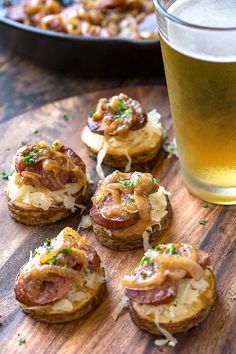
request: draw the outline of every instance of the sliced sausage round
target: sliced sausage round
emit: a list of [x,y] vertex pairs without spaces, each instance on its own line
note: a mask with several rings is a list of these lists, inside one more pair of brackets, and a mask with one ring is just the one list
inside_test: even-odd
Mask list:
[[167,281],[158,287],[153,289],[143,290],[129,289],[125,289],[125,295],[130,299],[140,304],[149,304],[156,305],[165,304],[170,302],[174,300],[177,294],[178,290],[178,282],[171,281]]
[[111,229],[122,229],[127,228],[137,223],[140,219],[139,212],[131,213],[129,213],[124,210],[120,209],[120,216],[118,217],[113,217],[109,218],[104,215],[103,210],[105,208],[107,208],[112,207],[113,203],[112,199],[110,195],[108,195],[102,202],[97,205],[93,205],[93,206],[90,211],[90,216],[92,220],[101,226]]
[[49,275],[48,280],[47,278],[40,280],[31,278],[25,279],[22,277],[19,278],[14,290],[17,300],[27,305],[43,305],[52,304],[58,300],[62,299],[68,292],[72,286],[72,281],[69,279],[55,275]]
[[[17,153],[15,160],[15,168],[16,172],[20,174],[24,171],[33,172],[40,176],[39,181],[32,178],[27,178],[27,183],[37,188],[39,182],[41,186],[42,186],[52,191],[57,190],[64,186],[65,184],[78,182],[78,175],[73,171],[67,171],[63,169],[55,169],[45,170],[43,165],[47,158],[46,156],[39,156],[35,155],[32,163],[27,163],[25,160],[26,154],[35,151],[35,146],[26,146]],[[71,161],[76,165],[80,167],[84,174],[86,169],[85,165],[79,156],[70,148],[62,147],[60,150],[60,152],[68,156]]]

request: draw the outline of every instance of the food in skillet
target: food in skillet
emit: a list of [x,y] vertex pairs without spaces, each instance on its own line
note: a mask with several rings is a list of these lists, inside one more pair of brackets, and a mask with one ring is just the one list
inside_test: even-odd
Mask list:
[[29,25],[43,29],[48,30],[76,35],[103,37],[127,37],[137,39],[157,39],[157,31],[152,0],[85,0],[75,1],[73,5],[63,8],[60,1],[54,0],[23,0],[8,8],[7,17],[13,20]]
[[163,134],[161,124],[159,121],[160,115],[154,110],[149,113],[146,112],[139,102],[136,101],[126,95],[121,93],[108,99],[104,98],[99,100],[97,107],[95,112],[91,112],[88,120],[88,124],[84,129],[82,133],[82,139],[92,157],[97,158],[97,171],[100,178],[105,178],[101,166],[101,162],[114,167],[126,167],[126,173],[130,169],[131,163],[144,163],[149,161],[155,157],[160,148]]
[[51,240],[46,239],[43,246],[36,249],[28,262],[20,270],[17,276],[15,287],[15,292],[16,298],[19,302],[22,309],[36,320],[49,323],[61,323],[71,321],[84,316],[95,308],[103,298],[106,289],[104,275],[104,270],[101,264],[100,259],[95,249],[87,244],[86,238],[80,236],[77,232],[67,226],[57,237]]
[[27,145],[18,150],[14,158],[14,173],[9,179],[6,190],[9,210],[10,214],[15,220],[28,225],[50,224],[68,216],[78,208],[84,208],[84,203],[91,197],[90,188],[86,176],[86,169],[85,165],[79,156],[71,149],[66,147],[58,140],[49,145],[44,141],[30,145]]
[[184,332],[195,326],[205,319],[216,296],[215,280],[210,265],[209,255],[205,252],[185,243],[157,245],[152,251],[151,249],[146,252],[139,265],[128,275],[123,278],[123,285],[125,289],[125,293],[129,300],[129,311],[134,324],[140,328],[156,335],[164,335],[167,339],[155,341],[157,345],[163,345],[167,343],[170,345],[176,345],[176,339],[170,334]]
[[106,247],[116,250],[129,250],[141,247],[143,244],[146,251],[150,246],[149,242],[152,243],[156,241],[159,235],[163,233],[169,225],[172,217],[172,209],[166,192],[163,187],[159,186],[155,178],[149,173],[133,172],[135,173],[123,173],[116,171],[100,182],[94,196],[92,197],[93,205],[90,211],[91,220],[94,233],[99,242]]

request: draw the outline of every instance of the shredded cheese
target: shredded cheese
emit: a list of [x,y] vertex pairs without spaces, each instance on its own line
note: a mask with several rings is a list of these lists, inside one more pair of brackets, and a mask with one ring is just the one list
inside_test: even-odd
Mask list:
[[88,292],[80,291],[72,291],[70,292],[69,292],[67,296],[69,301],[74,302],[80,302],[85,300],[89,300],[91,296]]
[[98,287],[101,283],[105,282],[105,278],[99,274],[97,273],[90,273],[92,274],[87,274],[84,276],[85,280],[86,287],[93,289],[98,288]]
[[174,137],[173,139],[170,143],[167,139],[164,141],[163,148],[167,153],[168,151],[168,158],[170,158],[172,156],[176,156],[178,158],[179,156],[177,147],[176,140]]
[[162,346],[166,344],[168,344],[170,346],[175,347],[175,346],[177,343],[176,337],[175,339],[167,330],[160,326],[159,322],[159,318],[157,313],[155,316],[155,320],[154,320],[156,325],[159,330],[163,335],[166,339],[164,340],[157,340],[153,343],[158,346]]
[[69,312],[73,311],[73,306],[72,302],[67,299],[62,299],[58,301],[52,306],[52,312],[56,313],[63,312]]
[[94,184],[95,183],[93,179],[91,177],[89,173],[87,171],[86,176],[89,183],[90,184]]
[[125,150],[125,155],[127,158],[128,162],[126,166],[125,167],[125,172],[130,172],[132,163],[132,159],[128,152],[126,151]]
[[91,219],[89,215],[86,215],[82,216],[80,223],[77,230],[78,232],[80,228],[86,229],[91,227],[92,226]]
[[129,303],[129,299],[124,295],[123,295],[120,300],[120,301],[113,312],[112,311],[111,317],[112,317],[114,321],[116,321],[118,317],[119,317],[123,310],[127,308]]
[[50,206],[55,206],[62,205],[67,209],[71,209],[72,213],[78,208],[85,208],[85,207],[76,203],[76,199],[74,195],[81,190],[81,186],[77,183],[69,183],[63,186],[60,190],[54,191],[48,191],[46,192],[42,191],[38,191],[35,187],[28,185],[18,186],[15,182],[15,174],[13,174],[9,179],[6,190],[7,194],[12,201],[28,204],[44,210],[48,210]]
[[143,234],[142,236],[143,238],[143,247],[145,252],[149,249],[151,249],[152,248],[149,242],[149,237],[150,235],[147,229]]
[[151,210],[151,219],[153,223],[158,224],[160,223],[162,219],[168,212],[166,209],[167,209],[167,200],[165,196],[166,195],[168,194],[169,196],[169,192],[166,192],[164,188],[161,186],[160,186],[157,192],[150,195],[149,196],[149,201],[151,205],[152,209]]
[[[152,193],[154,194],[149,195],[149,201],[152,207],[151,212],[151,222],[152,226],[157,225],[161,225],[160,223],[162,219],[168,212],[166,209],[167,207],[167,200],[165,194],[169,193],[170,192],[166,192],[164,188],[160,186],[157,193]],[[110,236],[128,237],[136,233],[137,234],[142,234],[143,230],[140,233],[140,224],[142,224],[141,220],[135,224],[125,229],[119,230],[112,229],[112,235]],[[111,231],[111,230],[104,228],[105,232]],[[144,231],[147,231],[150,227],[150,226],[145,230]]]
[[102,167],[102,163],[104,159],[107,152],[108,147],[106,143],[105,145],[105,141],[104,144],[102,148],[99,152],[97,156],[97,162],[96,171],[100,179],[104,179],[105,177]]
[[92,293],[90,289],[96,290],[105,280],[103,276],[97,273],[92,273],[84,275],[85,284],[86,288],[83,291],[75,289],[70,290],[64,298],[57,301],[53,305],[31,306],[27,306],[27,309],[38,311],[36,310],[45,310],[49,313],[71,312],[75,309],[82,307],[87,301],[89,301],[92,296]]

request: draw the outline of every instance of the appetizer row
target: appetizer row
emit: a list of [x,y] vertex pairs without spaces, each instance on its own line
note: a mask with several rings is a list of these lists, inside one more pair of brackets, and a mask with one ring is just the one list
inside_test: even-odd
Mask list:
[[[188,244],[180,243],[174,244],[158,245],[153,249],[149,249],[131,274],[124,276],[122,283],[127,299],[130,315],[135,325],[144,330],[157,335],[164,335],[167,339],[158,341],[159,345],[169,342],[170,346],[175,344],[175,340],[172,334],[186,331],[200,322],[206,317],[215,298],[215,280],[210,265],[210,260],[208,254]],[[37,320],[50,323],[60,323],[78,319],[94,309],[104,299],[106,287],[105,283],[104,270],[97,252],[92,247],[88,245],[86,239],[67,226],[55,239],[45,241],[44,245],[35,250],[28,263],[21,268],[17,276],[15,287],[15,294],[23,310]]]
[[[78,208],[85,209],[92,195],[89,183],[86,176],[86,167],[80,157],[71,149],[65,146],[58,140],[49,146],[45,141],[22,147],[17,153],[14,159],[14,173],[9,178],[6,190],[9,210],[11,215],[16,221],[29,225],[50,224],[68,216]],[[154,242],[157,238],[170,224],[172,212],[167,193],[157,182],[155,178],[149,173],[134,172],[126,173],[116,171],[99,182],[95,194],[92,198],[93,205],[90,211],[91,223],[95,234],[99,242],[106,247],[116,250],[128,250],[141,247],[148,248],[149,242]]]

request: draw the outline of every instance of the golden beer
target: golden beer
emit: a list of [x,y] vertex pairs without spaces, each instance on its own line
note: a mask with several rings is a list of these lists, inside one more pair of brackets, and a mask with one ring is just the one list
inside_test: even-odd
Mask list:
[[[173,43],[173,39],[188,35],[182,29],[179,33],[169,25],[168,31],[173,33],[172,40],[164,39],[160,33],[162,51],[175,133],[184,180],[191,192],[201,198],[215,203],[232,204],[236,203],[236,48],[235,43],[236,37],[232,36],[232,42],[228,55],[223,46],[227,43],[221,42],[222,53],[218,53],[220,49],[218,42],[216,50],[212,49],[213,54],[205,54],[204,49],[206,45],[214,47],[214,40],[206,34],[200,38],[198,43],[194,36],[198,35],[193,29],[187,42],[191,44],[190,38],[196,46],[193,51],[190,46],[185,50],[180,38],[178,43]],[[178,10],[180,15],[180,8],[175,6]],[[236,13],[236,0],[235,2],[235,15]],[[208,0],[208,4],[214,1]],[[185,13],[187,1],[185,1]],[[191,7],[191,0],[188,5]]]

